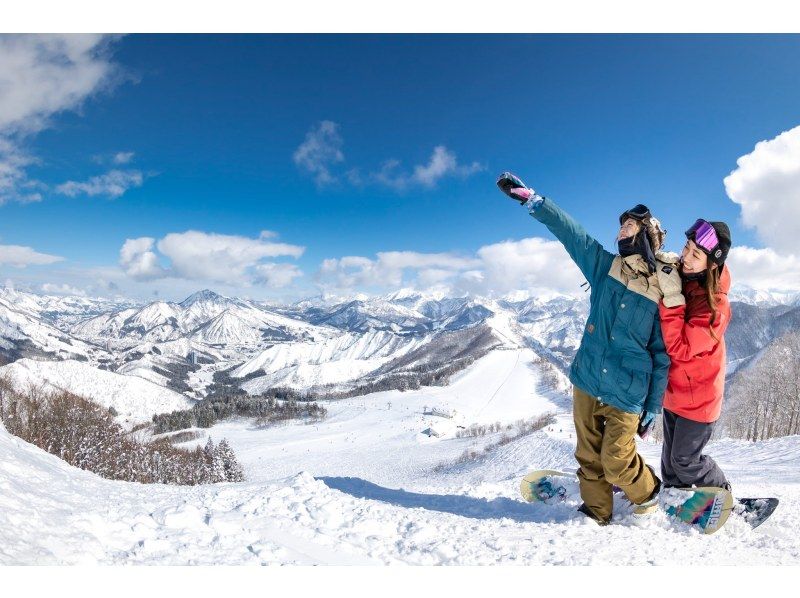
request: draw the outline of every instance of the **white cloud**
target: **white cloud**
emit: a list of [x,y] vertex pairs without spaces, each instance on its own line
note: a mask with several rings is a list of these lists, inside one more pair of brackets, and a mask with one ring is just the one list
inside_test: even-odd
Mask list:
[[317,274],[317,282],[324,288],[330,288],[348,291],[353,291],[365,288],[396,288],[404,285],[404,275],[409,272],[414,274],[425,270],[425,278],[427,282],[434,278],[440,283],[444,278],[440,275],[446,270],[455,275],[461,270],[475,266],[478,262],[473,258],[466,258],[448,253],[422,253],[406,251],[379,252],[374,260],[363,256],[349,256],[324,260]]
[[336,178],[331,174],[330,170],[333,165],[344,161],[344,155],[341,150],[343,141],[338,132],[338,124],[331,121],[321,121],[318,126],[307,133],[305,140],[297,149],[293,156],[294,161],[297,166],[315,176],[315,181],[318,187],[326,186],[336,182]]
[[427,166],[415,166],[412,180],[424,186],[430,187],[435,186],[440,179],[446,176],[456,176],[465,177],[485,169],[479,163],[474,162],[470,165],[466,166],[458,164],[455,154],[443,146],[436,146]]
[[317,283],[325,290],[335,289],[340,292],[354,292],[369,289],[391,290],[405,285],[422,289],[447,287],[454,292],[469,292],[482,295],[499,295],[521,289],[540,289],[544,291],[581,294],[580,283],[585,280],[560,243],[539,238],[529,238],[517,241],[506,241],[481,247],[474,256],[466,257],[449,253],[381,252],[373,259],[362,256],[349,256],[324,260],[316,276]]
[[148,237],[134,239],[127,239],[120,250],[120,258],[119,263],[127,275],[137,280],[151,280],[164,277],[168,272],[159,264],[158,257],[152,250],[156,239]]
[[61,284],[61,285],[50,283],[45,283],[40,286],[40,290],[44,293],[49,294],[73,296],[86,296],[87,294],[85,290],[66,284]]
[[29,247],[14,245],[0,245],[0,265],[7,264],[19,268],[23,268],[32,265],[46,265],[65,260],[63,257],[41,253],[36,251]]
[[759,249],[743,246],[734,246],[729,253],[726,263],[730,269],[733,285],[743,285],[754,289],[765,290],[800,290],[800,258],[796,255],[783,255],[770,248]]
[[[303,273],[293,265],[263,261],[268,258],[285,257],[299,258],[304,253],[304,247],[282,243],[269,242],[264,239],[276,236],[269,231],[263,231],[261,237],[255,239],[239,236],[191,231],[180,233],[170,233],[156,243],[153,238],[127,239],[120,252],[120,264],[128,275],[139,280],[162,278],[220,282],[228,284],[248,286],[255,284],[261,284],[276,288],[284,287]],[[154,245],[162,257],[170,261],[169,268],[163,268],[159,263],[159,256],[153,251]]]
[[430,288],[439,286],[453,279],[459,272],[455,270],[436,268],[425,268],[418,271],[417,280],[420,288]]
[[0,205],[11,199],[21,202],[27,203],[41,200],[41,194],[31,189],[31,182],[27,180],[26,167],[35,162],[35,159],[23,152],[19,147],[0,135]]
[[[416,165],[411,173],[400,171],[400,161],[394,159],[385,161],[380,170],[372,174],[371,178],[379,183],[399,191],[403,191],[414,186],[429,188],[435,187],[441,179],[451,176],[463,178],[486,169],[476,161],[469,165],[460,165],[455,154],[442,145],[435,147],[427,165]],[[351,176],[351,181],[355,177]]]
[[255,266],[256,278],[256,282],[271,288],[284,288],[292,284],[294,279],[303,275],[302,271],[294,264],[274,263],[268,263]]
[[753,151],[737,159],[737,168],[723,180],[726,191],[731,200],[740,205],[742,221],[748,227],[755,228],[761,241],[767,246],[783,254],[800,255],[800,125],[777,136],[773,139],[757,143]]
[[[428,163],[414,166],[410,172],[402,170],[400,160],[388,159],[383,162],[379,170],[362,175],[362,168],[352,166],[340,175],[353,186],[362,187],[371,184],[382,185],[401,192],[413,187],[434,188],[442,178],[454,176],[464,178],[485,169],[480,163],[474,162],[468,165],[459,164],[456,155],[441,144],[434,148]],[[339,176],[333,172],[334,166],[345,161],[342,150],[343,140],[339,132],[339,124],[326,120],[308,132],[304,142],[298,147],[293,156],[295,164],[303,170],[315,176],[315,181],[318,187],[323,187],[339,181]]]
[[755,230],[764,248],[753,248],[734,244],[727,259],[734,285],[742,285],[761,290],[800,290],[800,125],[783,133],[772,139],[758,142],[752,152],[737,159],[737,168],[724,179],[725,189],[731,200],[741,206],[741,220],[744,225]]
[[74,198],[79,195],[96,196],[105,196],[113,199],[121,196],[128,190],[142,185],[144,178],[141,172],[133,170],[129,171],[112,170],[106,174],[95,176],[84,182],[69,181],[55,187],[57,192]]
[[49,126],[52,117],[64,111],[79,109],[86,99],[111,83],[114,67],[106,55],[106,37],[99,35],[26,35],[0,35],[0,204],[9,201],[35,201],[42,198],[39,194],[30,190],[32,182],[27,179],[26,167],[34,160],[23,147],[23,143],[33,135]]
[[118,152],[113,156],[112,161],[116,164],[120,165],[129,163],[133,158],[135,154],[134,152]]
[[482,265],[484,276],[481,284],[485,292],[503,294],[514,290],[536,288],[568,293],[578,293],[584,278],[560,242],[546,240],[542,238],[527,238],[517,241],[506,241],[481,247],[477,253]]

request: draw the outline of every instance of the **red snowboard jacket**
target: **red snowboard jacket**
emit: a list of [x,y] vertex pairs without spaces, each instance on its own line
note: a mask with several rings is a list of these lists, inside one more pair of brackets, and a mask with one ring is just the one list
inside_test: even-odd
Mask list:
[[716,298],[717,316],[712,328],[718,340],[710,334],[711,328],[709,324],[711,312],[707,302],[705,289],[696,281],[683,281],[683,292],[687,304],[667,309],[661,301],[659,307],[662,333],[667,352],[671,360],[663,407],[676,414],[693,421],[707,423],[715,422],[719,418],[723,398],[726,366],[726,349],[723,335],[730,321],[731,313],[727,295],[731,284],[729,269],[725,266],[721,274],[719,288]]

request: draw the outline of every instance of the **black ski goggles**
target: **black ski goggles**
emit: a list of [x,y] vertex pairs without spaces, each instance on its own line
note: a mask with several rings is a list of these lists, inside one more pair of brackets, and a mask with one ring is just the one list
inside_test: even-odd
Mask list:
[[643,204],[637,204],[635,207],[622,213],[619,219],[621,226],[628,217],[641,222],[652,217],[650,210]]

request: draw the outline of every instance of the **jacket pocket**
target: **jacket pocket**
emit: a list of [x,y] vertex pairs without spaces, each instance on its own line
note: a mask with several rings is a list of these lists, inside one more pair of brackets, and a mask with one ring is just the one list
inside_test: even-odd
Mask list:
[[691,406],[695,404],[693,393],[693,381],[691,377],[688,373],[684,371],[684,374],[686,378],[687,391],[686,396],[688,401]]
[[646,349],[649,342],[655,319],[655,313],[657,309],[657,305],[646,299],[639,299],[637,307],[630,325],[632,332],[632,336],[636,339],[640,346]]
[[619,390],[635,402],[642,401],[645,399],[649,388],[650,374],[644,371],[634,369],[630,369],[623,366],[619,368],[616,379],[616,383]]

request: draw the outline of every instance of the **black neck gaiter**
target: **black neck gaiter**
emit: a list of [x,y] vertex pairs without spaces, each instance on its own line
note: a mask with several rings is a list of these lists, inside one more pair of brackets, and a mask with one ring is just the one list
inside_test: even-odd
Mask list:
[[707,277],[707,271],[703,271],[695,273],[685,273],[683,270],[683,265],[681,262],[681,266],[679,269],[679,273],[682,279],[688,281],[698,281],[701,286],[705,286]]
[[619,253],[622,257],[626,257],[637,254],[642,256],[648,264],[648,268],[651,275],[655,270],[655,258],[649,241],[648,236],[645,232],[640,232],[631,237],[625,238],[618,241],[618,249]]

